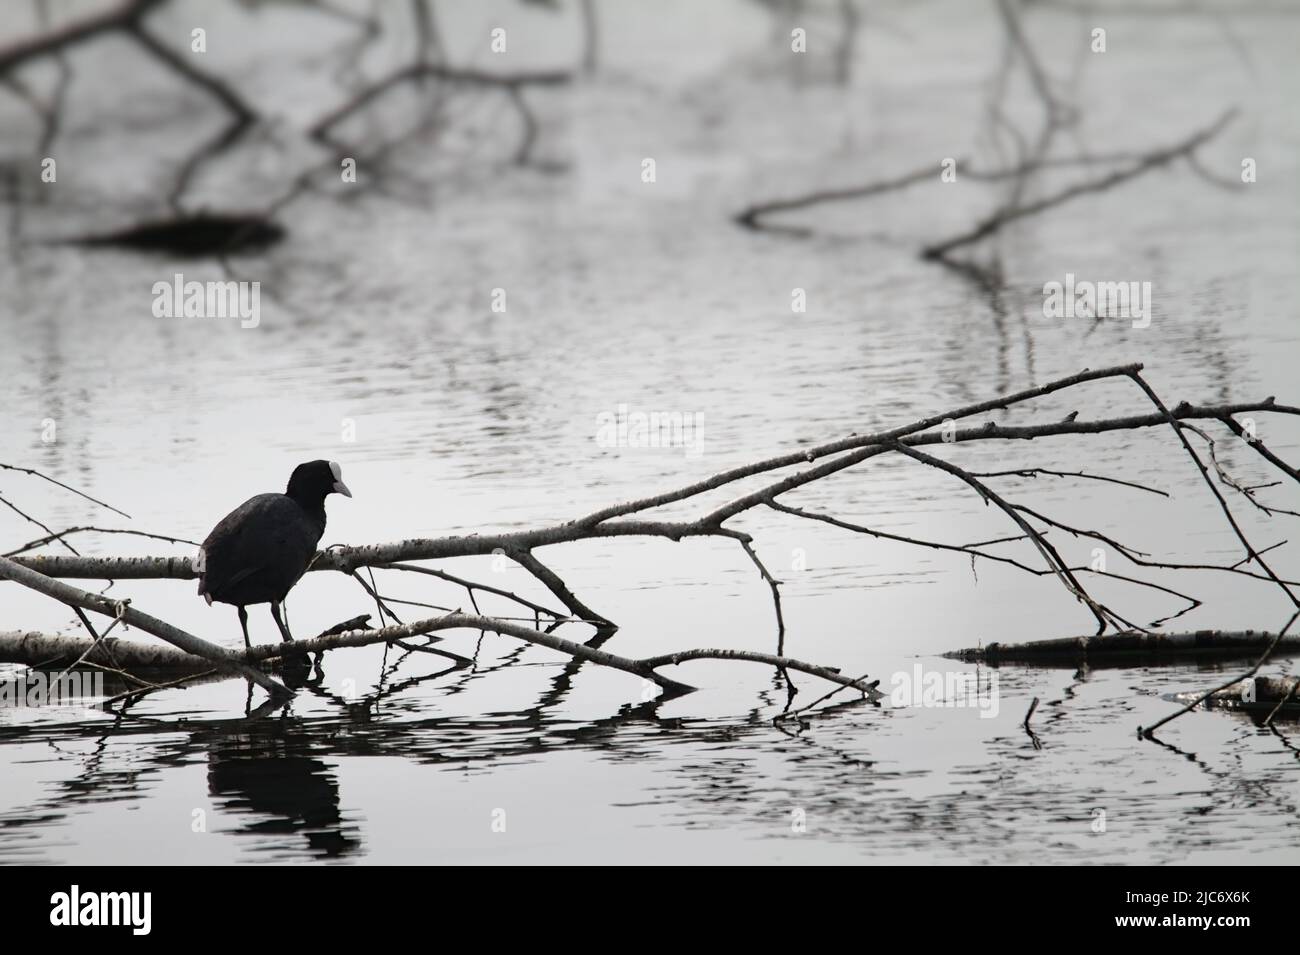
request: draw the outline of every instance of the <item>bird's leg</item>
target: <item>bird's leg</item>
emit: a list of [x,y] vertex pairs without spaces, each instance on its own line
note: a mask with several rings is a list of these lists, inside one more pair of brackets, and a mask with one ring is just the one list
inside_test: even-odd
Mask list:
[[237,612],[243,634],[244,641],[247,649],[251,649],[251,643],[247,628],[247,613],[244,606],[237,606]]
[[280,604],[272,600],[270,605],[272,614],[277,625],[281,633],[282,640],[290,643],[293,639],[288,629],[281,616]]

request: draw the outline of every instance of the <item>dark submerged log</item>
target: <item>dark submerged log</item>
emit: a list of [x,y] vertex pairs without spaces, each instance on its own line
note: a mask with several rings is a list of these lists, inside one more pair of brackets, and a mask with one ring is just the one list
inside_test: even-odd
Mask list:
[[[1256,656],[1267,649],[1276,634],[1260,631],[1232,631],[1202,630],[1192,632],[1170,633],[1127,632],[1100,636],[1084,636],[1009,644],[994,642],[982,647],[963,649],[943,654],[948,658],[988,664],[1017,663],[1045,666],[1074,666],[1081,663],[1111,663],[1125,666],[1182,662],[1192,659],[1232,659]],[[1300,653],[1300,636],[1283,637],[1274,652],[1274,656]]]
[[172,254],[193,257],[261,251],[281,241],[286,235],[285,228],[270,220],[256,215],[204,214],[144,222],[112,232],[53,240],[50,244],[90,247],[115,247],[147,252]]

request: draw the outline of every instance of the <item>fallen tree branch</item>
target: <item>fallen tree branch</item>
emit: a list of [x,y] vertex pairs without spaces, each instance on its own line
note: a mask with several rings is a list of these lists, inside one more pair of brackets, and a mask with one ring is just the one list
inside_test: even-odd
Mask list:
[[[947,434],[933,430],[940,425],[1015,405],[1088,382],[1128,376],[1142,369],[1139,363],[1081,372],[1049,383],[924,418],[912,424],[864,435],[854,435],[732,469],[672,491],[604,508],[578,519],[543,528],[494,534],[455,535],[438,538],[413,538],[386,544],[334,548],[318,553],[309,569],[349,573],[362,565],[377,567],[400,562],[525,551],[552,544],[607,537],[654,536],[677,540],[695,536],[719,536],[721,522],[780,493],[890,451],[896,439],[908,447],[996,440],[1032,440],[1042,437],[1098,434],[1168,425],[1168,418],[1163,412],[1086,421],[1078,419],[1023,426],[1003,426],[990,421],[979,427],[958,428]],[[87,558],[39,555],[14,558],[19,563],[53,577],[132,579],[190,579],[197,576],[188,557]],[[846,451],[856,451],[736,500],[694,521],[613,520],[681,501],[755,475],[814,461]],[[1223,416],[1266,411],[1300,417],[1300,408],[1280,405],[1270,399],[1199,407],[1182,402],[1169,412],[1177,420],[1222,420]]]
[[[1098,636],[1111,628],[1124,635],[1145,630],[1089,594],[1081,581],[1084,573],[1130,582],[1186,601],[1181,609],[1154,622],[1152,627],[1202,605],[1199,599],[1167,584],[1102,569],[1073,566],[1046,536],[1054,529],[1102,540],[1135,565],[1166,570],[1212,570],[1273,582],[1294,601],[1293,582],[1278,579],[1262,555],[1278,546],[1253,547],[1233,517],[1204,464],[1182,434],[1186,421],[1233,419],[1233,415],[1264,412],[1297,416],[1300,409],[1277,404],[1273,399],[1206,406],[1166,405],[1141,378],[1141,365],[1131,364],[1083,372],[882,431],[852,435],[727,470],[671,491],[608,506],[572,521],[519,531],[409,539],[389,543],[330,547],[315,556],[309,570],[333,570],[356,578],[393,626],[352,632],[233,654],[202,642],[184,648],[213,661],[255,663],[290,653],[313,652],[383,642],[413,648],[401,641],[455,627],[469,626],[546,646],[576,659],[639,674],[676,693],[688,688],[653,671],[668,657],[638,660],[601,650],[598,639],[584,644],[556,634],[561,627],[585,623],[611,634],[616,627],[581,600],[558,574],[534,555],[537,548],[575,541],[617,537],[700,538],[738,541],[771,592],[777,619],[777,654],[760,654],[747,651],[685,650],[672,659],[749,659],[783,668],[785,625],[779,582],[759,558],[751,535],[729,523],[756,508],[768,508],[797,519],[812,520],[898,542],[1004,563],[1037,575],[1053,575],[1094,615]],[[1101,531],[1075,527],[1012,500],[980,479],[982,474],[918,449],[925,446],[969,444],[1130,431],[1161,426],[1174,428],[1243,545],[1246,557],[1230,565],[1155,559]],[[882,455],[901,455],[962,480],[1015,523],[1017,533],[971,544],[950,544],[893,534],[783,503],[778,498]],[[993,412],[1009,413],[1015,406],[1085,384],[1116,379],[1135,381],[1155,407],[1155,412],[1085,421],[1073,414],[1038,424],[1004,424],[990,420],[958,427],[956,422]],[[375,574],[386,570],[427,575],[467,589],[508,598],[533,612],[533,628],[501,616],[455,612],[413,623],[401,623],[389,603],[443,609],[438,604],[383,595]],[[196,574],[188,557],[92,557],[75,555],[24,555],[0,565],[32,573],[46,593],[64,600],[50,588],[54,577],[98,577],[111,579],[188,578]],[[505,590],[414,562],[497,553],[511,557],[548,589],[573,614],[568,616]],[[768,480],[685,520],[655,519],[655,509],[726,489],[755,476]],[[1048,476],[1098,480],[1144,492],[1161,493],[1143,485],[1076,470],[1022,466],[982,476]],[[1046,568],[1032,566],[1018,555],[988,552],[993,545],[1024,546],[1027,542],[1042,559]],[[64,601],[103,612],[114,603],[73,590],[78,599]],[[822,676],[837,670],[794,661],[789,668]],[[171,632],[150,631],[181,646]],[[214,658],[207,647],[228,655]]]
[[[596,513],[580,520],[523,531],[428,538],[413,538],[391,543],[337,548],[319,553],[310,570],[348,572],[360,566],[381,567],[399,562],[487,555],[496,550],[527,549],[580,540],[616,537],[652,536],[678,540],[698,536],[717,536],[716,519],[722,512],[713,512],[705,519],[688,522],[654,521],[608,521],[603,514],[637,510],[681,500],[745,477],[830,453],[815,449],[727,472],[680,490]],[[190,579],[198,577],[189,557],[75,557],[56,555],[29,555],[14,558],[15,562],[55,578],[160,579]],[[949,442],[936,432],[907,437],[900,442],[909,447],[1005,439],[1019,440],[1131,430],[1168,424],[1164,415],[1158,413],[1106,419],[1019,426],[988,425],[955,430]],[[1178,420],[1217,419],[1221,413],[1273,412],[1300,416],[1300,410],[1266,400],[1219,406],[1178,405],[1171,413]],[[891,431],[835,442],[835,448],[859,448],[859,456],[847,463],[835,462],[837,471],[892,449],[882,443]],[[736,514],[763,500],[747,501],[725,509]],[[944,419],[927,420],[926,427],[937,425]],[[820,472],[809,480],[827,475]]]

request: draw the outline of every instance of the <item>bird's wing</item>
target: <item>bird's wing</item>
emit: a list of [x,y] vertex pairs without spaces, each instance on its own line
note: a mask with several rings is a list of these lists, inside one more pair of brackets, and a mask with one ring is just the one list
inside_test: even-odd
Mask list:
[[200,592],[219,597],[222,591],[232,587],[249,576],[271,566],[271,557],[276,554],[288,556],[305,564],[314,552],[314,544],[304,553],[305,543],[288,530],[298,527],[302,518],[297,504],[283,494],[264,494],[253,497],[230,513],[219,522],[202,545],[204,565]]

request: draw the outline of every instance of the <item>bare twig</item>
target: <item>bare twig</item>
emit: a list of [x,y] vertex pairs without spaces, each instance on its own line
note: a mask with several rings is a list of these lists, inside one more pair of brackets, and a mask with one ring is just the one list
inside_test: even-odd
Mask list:
[[131,520],[130,515],[86,493],[48,476],[38,470],[13,465],[0,462],[0,470],[6,470],[29,475],[38,478],[77,495],[98,505]]

